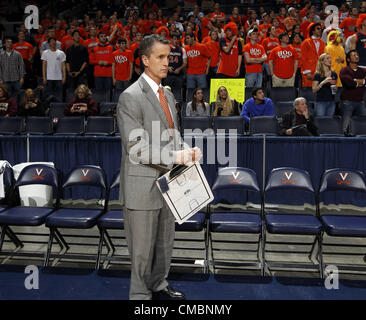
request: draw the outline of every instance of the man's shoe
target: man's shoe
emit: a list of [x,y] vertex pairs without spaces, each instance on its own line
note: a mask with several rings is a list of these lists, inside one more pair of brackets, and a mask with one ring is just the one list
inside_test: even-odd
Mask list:
[[164,289],[153,293],[153,299],[160,300],[184,300],[186,299],[184,294],[181,292],[176,290],[170,286],[169,285]]

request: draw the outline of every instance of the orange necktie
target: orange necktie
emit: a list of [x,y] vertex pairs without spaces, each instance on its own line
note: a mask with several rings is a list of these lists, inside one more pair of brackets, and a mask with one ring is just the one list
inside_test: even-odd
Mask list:
[[159,87],[158,91],[159,97],[160,102],[163,110],[165,114],[167,120],[170,128],[172,129],[173,127],[173,123],[167,100],[165,95],[164,92],[163,88]]

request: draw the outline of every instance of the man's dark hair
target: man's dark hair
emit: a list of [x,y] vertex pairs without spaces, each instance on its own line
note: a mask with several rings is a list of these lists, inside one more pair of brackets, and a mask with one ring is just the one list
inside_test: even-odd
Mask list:
[[73,37],[75,33],[78,33],[80,37],[80,32],[78,30],[74,30],[71,35]]
[[171,38],[176,37],[178,39],[180,39],[180,34],[178,32],[175,32],[171,33]]
[[9,36],[5,36],[4,40],[4,44],[7,40],[9,40],[13,41],[13,38]]
[[192,38],[194,38],[194,34],[192,33],[188,33],[187,32],[186,37],[188,36]]
[[351,50],[347,53],[346,58],[347,65],[349,65],[350,61],[349,62],[350,58],[350,55],[354,52],[358,53],[358,51],[356,50]]
[[162,36],[157,34],[153,34],[144,37],[140,44],[140,52],[141,56],[144,55],[147,57],[149,57],[151,53],[153,46],[156,43],[154,42],[159,42],[163,44],[168,45],[170,44],[169,40]]
[[107,35],[103,32],[101,32],[98,34],[98,38],[102,35]]
[[288,36],[288,33],[286,32],[281,33],[278,37],[279,41],[281,42],[281,40],[284,36]]
[[50,37],[47,41],[49,44],[51,40],[55,40],[55,43],[57,41],[55,37]]
[[253,88],[252,93],[252,97],[256,96],[258,91],[260,90],[264,91],[263,88],[259,87],[257,88]]
[[316,23],[310,28],[309,32],[310,36],[312,36],[314,31],[315,31],[316,27],[319,27],[317,26],[321,27],[321,24],[317,22],[318,23]]
[[127,40],[125,38],[122,38],[118,39],[117,43],[119,44],[122,43],[127,43]]

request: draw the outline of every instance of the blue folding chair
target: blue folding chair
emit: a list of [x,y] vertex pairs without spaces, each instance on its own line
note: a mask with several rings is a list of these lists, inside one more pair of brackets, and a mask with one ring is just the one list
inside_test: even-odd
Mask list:
[[250,119],[249,127],[249,131],[250,135],[262,135],[264,134],[274,136],[278,135],[278,122],[275,116],[255,116]]
[[[366,191],[365,175],[360,171],[353,169],[332,168],[325,171],[322,175],[318,192],[319,202],[320,204],[320,198],[326,195],[332,195],[341,202],[346,200],[353,204],[357,194],[364,198]],[[345,210],[329,210],[327,202],[323,207],[318,209],[327,235],[331,237],[348,237],[353,238],[357,237],[366,238],[366,217],[360,211],[348,209],[346,214]],[[323,254],[356,256],[360,255],[364,256],[364,253],[358,253],[351,250],[340,252],[333,250],[328,253],[323,252]],[[332,242],[331,247],[344,247],[348,248],[363,247],[362,245],[343,242],[334,243]],[[338,269],[357,271],[365,270],[365,266],[356,265],[339,266],[337,265]]]
[[213,127],[216,134],[223,135],[233,134],[234,135],[244,135],[245,129],[245,124],[244,120],[242,116],[232,116],[228,117],[213,117]]
[[17,117],[0,117],[0,135],[18,135],[22,133],[24,131],[25,127],[25,119],[22,117],[15,116]]
[[53,126],[52,119],[48,117],[34,117],[29,116],[31,117],[27,117],[26,124],[26,129],[25,133],[28,134],[28,133],[32,135],[51,135],[53,132]]
[[[114,260],[113,255],[115,251],[115,248],[108,232],[107,231],[108,229],[117,230],[124,230],[124,219],[122,207],[113,208],[109,207],[110,199],[106,205],[107,212],[97,219],[97,224],[100,234],[97,258],[95,269],[99,269],[100,263],[102,259],[107,260],[105,261]],[[120,185],[120,175],[119,170],[114,176],[111,184],[109,188],[109,194],[114,189],[119,189]],[[107,256],[105,257],[102,256],[103,242],[105,242],[107,246],[108,252]],[[129,260],[129,256],[125,259]]]
[[[273,169],[269,174],[264,191],[264,214],[266,231],[271,234],[315,236],[309,256],[310,261],[316,242],[318,242],[318,252],[317,256],[318,262],[318,268],[321,280],[323,278],[322,246],[322,234],[323,230],[322,225],[317,216],[317,209],[315,215],[305,208],[302,202],[302,211],[299,213],[295,212],[295,209],[291,210],[285,209],[280,212],[274,213],[270,213],[267,204],[270,193],[276,191],[281,193],[277,195],[281,197],[281,204],[289,204],[286,196],[290,195],[292,200],[313,200],[316,208],[317,198],[309,173],[302,169],[287,167]],[[302,264],[280,263],[266,261],[266,252],[272,252],[271,250],[266,251],[266,246],[274,243],[278,244],[280,242],[274,242],[265,240],[263,252],[263,261],[268,269],[276,267],[286,267],[314,269],[314,264]],[[285,244],[301,245],[305,244],[299,242],[290,241]],[[310,199],[306,199],[306,195],[310,195]],[[276,252],[282,252],[277,250]]]
[[212,118],[210,117],[184,117],[183,119],[183,123],[184,135],[214,135],[214,131],[212,128]]
[[[212,189],[215,197],[215,206],[222,206],[222,204],[231,206],[239,204],[245,205],[243,200],[246,195],[257,197],[257,201],[260,205],[260,209],[255,210],[232,208],[232,210],[226,212],[219,208],[214,210],[213,204],[210,204],[209,233],[213,265],[214,270],[216,266],[233,267],[250,267],[261,270],[262,275],[264,275],[264,266],[261,260],[259,252],[261,247],[263,247],[262,220],[262,193],[258,184],[256,173],[252,169],[237,167],[220,168]],[[214,252],[219,253],[225,243],[233,243],[234,234],[255,234],[257,239],[253,241],[245,241],[239,240],[241,248],[237,250],[242,257],[245,258],[245,253],[251,253],[255,252],[257,255],[257,262],[248,262],[248,259],[240,259],[237,254],[235,257],[236,261],[227,261],[227,259],[216,259]],[[214,240],[213,237],[220,234],[233,234],[229,241],[225,239]],[[239,203],[235,198],[230,200],[230,195],[234,195],[241,200]],[[257,247],[250,250],[245,246],[253,246],[253,242]],[[216,248],[217,243],[220,245]]]
[[[56,195],[56,200],[52,206],[44,207],[24,206],[16,205],[18,206],[11,206],[0,212],[1,237],[0,238],[0,251],[1,251],[4,241],[5,234],[7,234],[17,247],[23,247],[23,244],[10,228],[10,226],[41,226],[45,221],[46,217],[52,213],[57,208],[59,200],[58,192],[59,186],[59,177],[56,169],[52,166],[45,164],[34,164],[26,167],[22,170],[17,181],[15,183],[13,192],[11,196],[12,205],[16,202],[18,188],[22,186],[31,185],[44,185],[53,187]],[[60,244],[62,246],[60,239],[57,233],[56,239]],[[6,254],[4,251],[2,254]],[[41,256],[43,257],[43,252]]]
[[[60,208],[58,209],[46,218],[46,226],[50,229],[50,233],[46,257],[44,262],[44,266],[48,266],[51,255],[51,253],[53,238],[58,228],[89,229],[95,226],[99,217],[105,212],[105,204],[107,203],[108,195],[108,191],[106,179],[104,171],[98,166],[88,165],[75,167],[68,175],[62,187],[63,193],[73,187],[81,188],[85,191],[90,187],[96,187],[100,193],[101,199],[96,203],[95,208],[82,208],[74,206],[72,207],[64,207],[62,202],[63,198],[60,201]],[[69,247],[64,240],[67,252]],[[67,258],[66,254],[61,256]],[[101,203],[104,199],[104,205]],[[59,254],[55,256],[60,256]]]

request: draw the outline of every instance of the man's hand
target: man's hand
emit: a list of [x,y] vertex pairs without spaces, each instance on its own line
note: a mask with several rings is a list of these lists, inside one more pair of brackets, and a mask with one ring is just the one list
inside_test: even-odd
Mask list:
[[358,87],[360,87],[364,86],[364,83],[365,79],[354,79],[354,80],[358,85]]
[[292,133],[292,129],[288,129],[285,131],[286,135],[292,135],[293,131]]
[[176,152],[176,161],[175,161],[177,164],[186,165],[190,164],[196,161],[200,161],[201,157],[202,159],[202,153],[201,151],[198,147],[194,147],[194,148],[182,150]]
[[309,118],[308,109],[306,108],[303,112],[303,114],[302,114],[305,118],[306,119],[308,120]]

